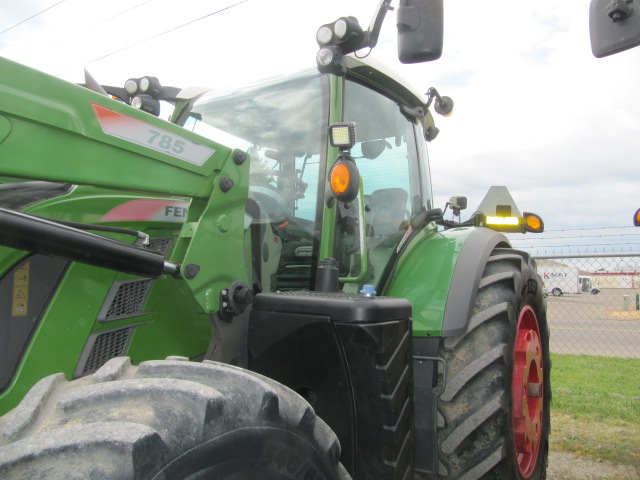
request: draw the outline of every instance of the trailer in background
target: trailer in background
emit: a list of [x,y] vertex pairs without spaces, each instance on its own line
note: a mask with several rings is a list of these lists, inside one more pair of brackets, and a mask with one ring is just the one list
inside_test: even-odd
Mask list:
[[550,294],[554,296],[561,296],[565,294],[576,294],[587,293],[596,294],[600,292],[600,287],[594,284],[590,275],[584,275],[585,271],[581,271],[578,267],[568,265],[549,259],[536,259],[537,267],[537,272],[541,276],[545,295]]
[[600,287],[592,282],[592,276],[583,275],[579,275],[579,281],[581,289],[581,292],[587,292],[595,295],[600,292]]
[[577,267],[567,265],[551,260],[542,260],[537,260],[537,270],[542,279],[544,290],[554,296],[561,296],[567,293],[577,294],[582,292],[579,270]]

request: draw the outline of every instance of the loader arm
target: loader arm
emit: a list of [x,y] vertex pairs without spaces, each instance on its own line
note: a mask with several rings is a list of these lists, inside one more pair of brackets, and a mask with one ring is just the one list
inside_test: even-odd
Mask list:
[[[197,273],[184,279],[203,311],[210,312],[218,309],[218,292],[239,280],[245,281],[249,274],[242,265],[245,224],[245,208],[248,192],[248,164],[245,152],[237,151],[105,96],[0,57],[0,69],[3,73],[0,89],[0,176],[17,180],[41,180],[174,196],[189,199],[191,203],[171,261],[183,265],[192,265],[190,271]],[[223,269],[214,267],[230,258],[238,258],[235,266]],[[25,245],[24,250],[34,251]]]

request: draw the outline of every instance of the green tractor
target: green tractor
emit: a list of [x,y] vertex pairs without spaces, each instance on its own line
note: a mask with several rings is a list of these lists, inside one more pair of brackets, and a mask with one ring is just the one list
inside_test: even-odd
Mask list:
[[[502,232],[542,231],[540,217],[520,213],[500,189],[498,200],[463,223],[447,220],[433,202],[426,143],[438,134],[430,110],[448,114],[453,102],[431,88],[425,98],[383,68],[349,54],[375,45],[390,0],[383,0],[367,32],[350,16],[319,28],[317,68],[226,92],[168,88],[152,77],[130,79],[123,88],[100,86],[89,77],[85,89],[0,58],[0,298],[0,478],[71,478],[372,479],[545,479],[549,437],[550,369],[546,308],[540,279],[530,255],[513,249]],[[403,2],[398,9],[399,57],[408,63],[437,59],[442,46],[442,1]],[[156,117],[162,99],[174,105],[171,122]],[[453,196],[448,205],[458,217],[467,199]]]

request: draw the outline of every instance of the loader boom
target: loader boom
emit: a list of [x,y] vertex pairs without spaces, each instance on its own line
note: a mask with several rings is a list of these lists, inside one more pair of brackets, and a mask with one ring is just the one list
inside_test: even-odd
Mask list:
[[[33,179],[117,189],[121,191],[143,192],[183,197],[188,206],[182,230],[170,263],[189,265],[197,274],[184,279],[204,312],[212,312],[218,310],[218,292],[239,279],[246,280],[248,273],[239,263],[232,269],[215,268],[215,264],[229,257],[242,258],[245,217],[244,211],[248,193],[248,165],[245,152],[237,151],[133,108],[123,103],[0,57],[0,68],[5,75],[0,88],[0,159],[0,172],[17,181]],[[152,257],[156,267],[147,272],[154,276],[162,274],[164,260],[130,245],[129,251],[139,260]],[[41,245],[27,245],[27,236],[20,240],[13,236],[3,239],[4,245],[31,251],[48,251]],[[76,246],[80,252],[48,252],[75,261],[90,255],[90,243]],[[0,220],[0,225],[6,231],[12,229],[17,216],[5,213]],[[71,228],[55,230],[63,233],[58,243],[63,245],[75,235]],[[124,271],[144,273],[129,260],[130,268],[116,267]],[[106,247],[106,241],[98,239],[101,243],[103,257],[113,256]]]

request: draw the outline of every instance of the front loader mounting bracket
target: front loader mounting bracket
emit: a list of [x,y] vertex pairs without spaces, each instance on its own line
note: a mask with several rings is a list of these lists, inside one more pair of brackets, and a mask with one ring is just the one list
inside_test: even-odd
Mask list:
[[246,283],[241,281],[235,281],[231,286],[226,289],[223,289],[220,294],[220,309],[218,313],[221,319],[229,324],[234,317],[244,312],[247,306],[253,302],[254,293]]

